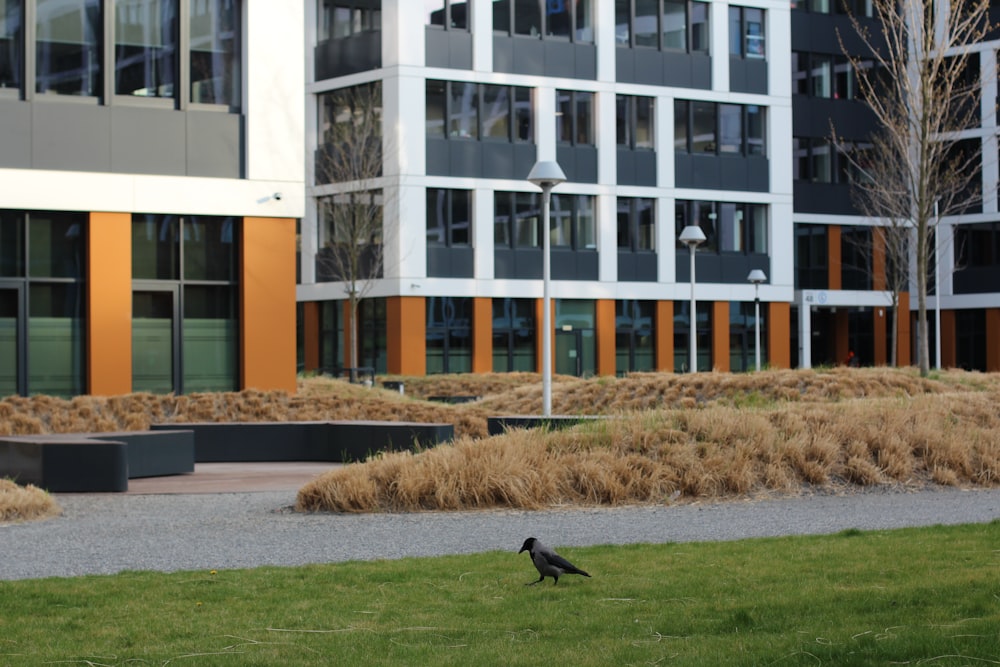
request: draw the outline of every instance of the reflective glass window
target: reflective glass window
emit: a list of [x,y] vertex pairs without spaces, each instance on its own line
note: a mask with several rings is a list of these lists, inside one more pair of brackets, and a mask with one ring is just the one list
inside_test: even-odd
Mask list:
[[0,89],[8,88],[19,89],[22,81],[22,56],[23,22],[21,6],[21,0],[0,0]]
[[191,102],[229,106],[234,108],[240,106],[241,52],[239,44],[240,20],[238,9],[239,0],[199,0],[190,4],[190,54]]
[[36,54],[36,91],[40,93],[53,93],[80,96],[99,96],[102,91],[102,63],[103,17],[100,0],[36,0],[35,10]]
[[117,0],[114,13],[115,39],[115,94],[145,97],[173,97],[177,72],[178,41],[177,28],[178,0]]

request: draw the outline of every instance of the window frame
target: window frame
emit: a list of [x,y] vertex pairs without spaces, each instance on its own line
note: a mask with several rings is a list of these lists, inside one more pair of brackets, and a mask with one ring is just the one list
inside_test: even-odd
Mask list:
[[[685,226],[695,221],[706,236],[706,241],[697,247],[698,253],[725,256],[767,256],[769,244],[769,219],[770,209],[768,205],[748,202],[691,200],[677,199],[675,203],[675,251],[680,252],[688,248],[678,239]],[[726,223],[739,219],[738,233],[734,234],[725,228]],[[725,247],[727,238],[732,245],[739,244],[737,249]],[[731,210],[733,214],[728,222],[723,212]],[[759,212],[762,219],[758,219],[754,212]]]
[[[431,79],[426,79],[425,84],[425,138],[461,141],[479,141],[501,143],[534,143],[534,107],[530,88],[523,86]],[[506,137],[485,134],[484,121],[487,90],[496,88],[506,90],[506,97],[504,117],[507,125]],[[463,98],[455,86],[475,86],[474,92],[470,97],[473,107],[469,111],[469,116],[475,116],[475,124],[469,124],[470,130],[463,133],[461,129],[452,130],[454,122],[463,116],[453,116],[454,99]],[[433,122],[442,122],[441,130],[430,133],[431,105],[432,98],[435,102]],[[525,109],[529,110],[525,121]]]
[[[622,48],[654,49],[663,52],[683,53],[692,54],[697,53],[708,54],[711,50],[711,22],[708,7],[710,3],[702,0],[653,0],[656,4],[656,19],[655,24],[656,44],[638,44],[636,27],[637,23],[636,3],[641,0],[617,0],[616,5],[616,20],[625,13],[621,11],[627,4],[626,33],[623,39],[616,35],[616,44]],[[665,36],[666,10],[667,6],[682,6],[684,13],[684,47],[680,48],[667,45]],[[704,15],[704,20],[698,20],[696,15]],[[699,41],[705,41],[702,46]]]
[[453,20],[454,16],[452,9],[457,5],[461,5],[467,9],[471,3],[467,1],[445,0],[438,0],[437,4],[441,6],[443,21],[442,23],[432,23],[431,20],[433,13],[429,14],[426,11],[429,3],[425,0],[424,7],[424,14],[425,18],[424,25],[428,28],[449,31],[471,32],[472,21],[467,13],[464,17],[464,25],[457,23]]
[[[537,32],[518,32],[517,2],[511,1],[507,3],[507,15],[502,22],[497,20],[498,12],[496,7],[493,8],[493,33],[499,35],[507,35],[511,37],[578,44],[594,44],[593,26],[595,21],[594,14],[594,0],[576,0],[572,2],[565,0],[535,0],[533,16],[537,16],[538,21]],[[551,16],[561,15],[560,9],[564,9],[569,21],[566,34],[558,34],[551,32]],[[526,1],[521,8],[531,5]],[[583,20],[581,20],[581,6],[583,10]]]
[[[587,146],[592,147],[596,145],[595,106],[595,93],[586,91],[576,91],[560,89],[556,91],[557,108],[556,121],[556,143],[563,146]],[[567,127],[570,135],[569,141],[563,139],[563,132]],[[580,106],[585,104],[588,108],[585,114],[580,113]],[[581,125],[585,125],[585,136],[581,139]],[[581,122],[581,115],[585,115],[585,121]],[[565,102],[563,96],[568,96]]]
[[[426,244],[433,247],[462,248],[472,247],[474,191],[464,189],[427,187],[426,192],[427,211],[426,224]],[[466,223],[465,241],[456,241],[456,226],[459,222],[455,220],[456,208],[459,204],[456,200],[460,192],[466,199],[466,208],[468,212],[468,220],[462,222]],[[430,224],[431,218],[431,195],[437,195],[439,204],[434,210],[440,209],[440,216],[441,226],[432,228]],[[442,240],[431,240],[431,229],[441,229]]]
[[[620,197],[616,197],[617,249],[619,253],[633,253],[656,254],[656,239],[657,199],[650,197]],[[643,240],[647,235],[642,234],[643,224],[643,214],[647,210],[650,218],[647,248]]]
[[[656,143],[656,97],[616,94],[616,144],[619,149],[638,151],[655,151]],[[647,119],[645,132],[649,139],[643,140],[639,138],[643,133],[640,124],[640,103],[648,105],[648,110],[642,115]]]

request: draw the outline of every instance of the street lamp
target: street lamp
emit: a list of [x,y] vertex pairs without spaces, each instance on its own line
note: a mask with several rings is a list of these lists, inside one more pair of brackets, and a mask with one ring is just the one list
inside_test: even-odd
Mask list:
[[566,180],[565,174],[556,161],[537,161],[526,179],[542,189],[543,251],[543,324],[542,359],[543,416],[551,417],[552,355],[552,329],[549,287],[550,281],[550,201],[552,189]]
[[760,371],[761,367],[760,322],[760,312],[759,285],[767,280],[765,273],[759,269],[753,269],[746,278],[754,285],[755,301],[755,354],[756,370]]
[[705,241],[706,237],[699,225],[689,224],[681,232],[679,240],[689,248],[690,256],[690,302],[689,325],[689,372],[697,372],[696,312],[695,285],[696,281],[695,274],[695,255],[697,246]]

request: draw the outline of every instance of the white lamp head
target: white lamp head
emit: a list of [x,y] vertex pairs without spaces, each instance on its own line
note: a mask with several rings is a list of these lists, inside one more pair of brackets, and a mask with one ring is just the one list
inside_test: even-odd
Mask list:
[[679,237],[679,240],[690,248],[694,248],[702,243],[706,240],[706,236],[699,225],[689,224],[683,229]]
[[552,188],[567,180],[565,175],[558,163],[554,161],[537,161],[528,175],[527,180],[544,190]]
[[758,269],[753,269],[747,277],[747,280],[755,285],[763,283],[767,281],[766,274],[762,270]]

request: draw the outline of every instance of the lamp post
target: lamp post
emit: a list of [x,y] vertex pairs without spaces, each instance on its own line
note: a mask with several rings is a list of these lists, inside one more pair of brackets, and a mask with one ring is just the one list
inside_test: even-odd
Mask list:
[[553,188],[566,180],[565,174],[556,161],[537,161],[526,179],[542,189],[543,253],[543,326],[542,351],[542,373],[543,417],[551,417],[552,357],[552,331],[550,297],[550,206],[551,192]]
[[699,225],[689,224],[681,232],[679,240],[688,247],[690,255],[690,301],[689,324],[689,372],[697,372],[696,311],[695,286],[696,282],[695,269],[695,255],[697,246],[705,241],[706,237]]
[[759,285],[767,280],[765,273],[759,269],[753,269],[746,278],[754,285],[755,303],[755,360],[756,370],[760,372],[761,366],[760,325],[760,317],[759,310],[760,306],[759,291]]

